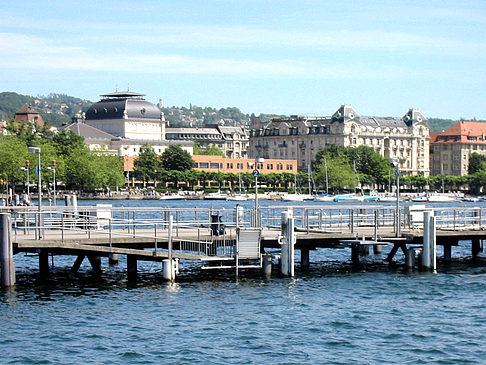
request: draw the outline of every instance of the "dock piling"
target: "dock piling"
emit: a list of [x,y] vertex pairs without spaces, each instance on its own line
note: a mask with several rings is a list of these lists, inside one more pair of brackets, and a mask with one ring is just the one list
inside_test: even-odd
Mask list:
[[13,258],[13,250],[11,236],[11,215],[8,213],[0,213],[0,264],[1,268],[0,272],[1,276],[0,281],[0,285],[3,287],[7,287],[15,285],[16,280],[15,273],[15,266]]
[[266,278],[267,276],[267,278],[271,277],[272,267],[272,255],[268,253],[266,253],[262,255],[262,271]]
[[281,251],[281,274],[285,276],[294,277],[294,248],[296,237],[295,238],[293,213],[290,209],[281,213],[281,230],[283,238],[282,242]]
[[310,254],[309,256],[310,250],[307,248],[303,248],[300,250],[301,254],[301,270],[304,271],[308,271],[310,266]]

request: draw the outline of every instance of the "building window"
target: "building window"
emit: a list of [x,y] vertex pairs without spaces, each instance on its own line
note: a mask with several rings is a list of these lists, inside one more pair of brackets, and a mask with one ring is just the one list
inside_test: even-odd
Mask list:
[[219,167],[219,163],[210,163],[210,168],[218,169]]
[[201,162],[200,164],[199,162],[199,167],[202,168],[208,168],[209,166],[209,164],[207,163]]

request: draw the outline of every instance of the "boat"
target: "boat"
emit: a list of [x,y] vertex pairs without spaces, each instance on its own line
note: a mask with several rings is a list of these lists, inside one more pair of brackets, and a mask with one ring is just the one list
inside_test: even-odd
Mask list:
[[337,194],[339,195],[335,195],[333,199],[334,202],[348,202],[363,201],[363,197],[361,196],[357,196],[353,194]]
[[245,201],[249,199],[249,196],[246,194],[235,194],[233,195],[228,195],[226,198],[226,200],[231,201]]
[[373,201],[377,201],[381,200],[380,196],[372,195],[363,195],[361,198],[364,200],[362,201],[368,202]]
[[159,200],[184,200],[185,198],[184,196],[177,194],[169,195],[161,195],[159,198]]
[[428,202],[450,202],[455,201],[455,198],[451,197],[447,195],[433,194],[435,195],[429,195],[428,198]]
[[332,202],[334,200],[334,196],[332,196],[325,194],[327,195],[319,195],[315,197],[315,201],[322,202]]
[[239,183],[239,193],[237,194],[228,195],[226,199],[226,200],[233,201],[245,201],[249,199],[249,195],[246,193],[246,189],[243,189],[244,190],[244,194],[242,193],[242,184],[241,175],[242,174],[238,173]]
[[413,202],[428,202],[429,200],[427,196],[425,195],[421,195],[414,197],[410,200]]
[[216,193],[212,193],[206,194],[204,196],[204,200],[227,200],[227,197],[229,197],[225,194],[220,193],[222,192],[214,192]]
[[297,194],[287,193],[281,196],[281,198],[282,201],[304,201],[304,198],[308,195],[301,194]]

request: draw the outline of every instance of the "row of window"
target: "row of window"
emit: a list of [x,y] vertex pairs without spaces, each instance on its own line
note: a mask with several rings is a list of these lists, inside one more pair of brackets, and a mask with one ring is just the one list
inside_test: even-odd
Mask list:
[[[223,169],[224,163],[200,162],[196,162],[194,165],[195,168],[204,168],[219,169]],[[284,166],[282,163],[278,163],[275,167],[278,171],[284,170]],[[275,165],[269,162],[266,166],[266,170],[273,170]],[[245,168],[244,163],[236,163],[236,168],[240,170]],[[293,171],[293,164],[286,164],[286,171]],[[258,163],[256,167],[257,169],[262,170],[264,169],[264,163]],[[246,168],[249,169],[253,169],[255,165],[251,162],[248,162]],[[227,169],[233,169],[235,164],[231,163],[227,163],[226,166]]]

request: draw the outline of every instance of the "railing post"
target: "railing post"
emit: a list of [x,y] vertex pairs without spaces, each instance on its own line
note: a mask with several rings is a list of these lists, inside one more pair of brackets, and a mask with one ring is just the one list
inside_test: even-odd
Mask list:
[[283,237],[281,249],[281,263],[280,261],[282,275],[287,276],[294,277],[294,249],[295,241],[294,222],[293,213],[290,209],[286,211],[282,212],[281,219],[281,229]]
[[157,251],[158,246],[157,237],[157,223],[155,223],[154,226],[154,237],[155,243],[154,241],[155,245],[155,256]]
[[112,246],[112,218],[108,218],[109,222],[109,245],[111,249]]

